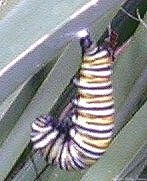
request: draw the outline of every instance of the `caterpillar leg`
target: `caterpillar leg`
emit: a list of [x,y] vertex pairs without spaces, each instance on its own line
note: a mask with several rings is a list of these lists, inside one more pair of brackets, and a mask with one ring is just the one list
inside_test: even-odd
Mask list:
[[58,121],[61,121],[67,118],[65,117],[68,117],[69,113],[70,115],[73,109],[73,104],[70,102],[64,109],[62,113],[60,115],[58,119],[60,120]]

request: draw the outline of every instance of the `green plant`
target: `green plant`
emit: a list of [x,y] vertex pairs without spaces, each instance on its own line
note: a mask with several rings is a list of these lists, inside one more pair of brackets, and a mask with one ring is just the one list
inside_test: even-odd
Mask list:
[[[107,1],[101,1],[94,5],[84,6],[91,1],[86,0],[80,1],[63,1],[49,1],[45,0],[41,1],[25,0],[11,7],[11,10],[1,17],[0,26],[0,48],[1,52],[0,57],[1,62],[0,65],[1,69],[0,74],[0,100],[1,104],[0,109],[0,128],[1,132],[0,141],[0,180],[33,180],[36,175],[32,162],[29,158],[31,148],[29,143],[30,137],[30,126],[32,121],[41,114],[45,114],[51,111],[53,114],[58,115],[69,100],[72,94],[72,85],[69,85],[71,79],[77,70],[80,63],[81,54],[78,40],[74,40],[69,34],[77,31],[84,27],[89,27],[94,37],[98,40],[120,7],[120,3],[125,2],[122,0],[116,0],[110,3]],[[116,133],[118,132],[110,148],[105,155],[93,166],[88,171],[67,173],[56,168],[50,167],[41,175],[42,180],[77,180],[90,181],[98,180],[106,181],[132,178],[136,181],[140,174],[147,164],[146,154],[147,146],[146,140],[147,134],[146,108],[147,108],[146,97],[147,99],[146,89],[147,41],[147,29],[142,25],[140,25],[132,39],[128,48],[120,55],[114,68],[114,83],[116,106]],[[127,33],[124,27],[122,31],[121,23],[125,27],[122,21],[118,18],[114,23],[120,35],[121,43],[134,33],[129,34],[133,28],[132,24]],[[34,157],[38,173],[45,165],[43,159],[36,154]],[[139,3],[147,3],[144,1],[138,1],[137,8]],[[144,11],[141,6],[140,14]],[[144,20],[147,24],[147,15]],[[124,23],[128,19],[123,18]],[[132,3],[130,10],[134,7]],[[83,6],[88,8],[84,10]],[[129,20],[135,22],[134,20]]]

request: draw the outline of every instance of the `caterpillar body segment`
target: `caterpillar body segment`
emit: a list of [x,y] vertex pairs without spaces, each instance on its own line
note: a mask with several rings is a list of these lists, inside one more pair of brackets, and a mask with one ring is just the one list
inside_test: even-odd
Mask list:
[[113,132],[114,122],[114,111],[115,113],[113,97],[112,76],[113,56],[110,51],[110,47],[105,46],[98,47],[95,42],[93,42],[87,33],[82,39],[81,37],[80,43],[82,50],[82,61],[81,65],[79,69],[78,76],[74,78],[73,82],[77,89],[77,93],[74,99],[71,100],[72,110],[70,105],[70,111],[66,115],[62,121],[59,121],[54,118],[50,116],[46,116],[38,118],[33,122],[32,127],[31,140],[33,144],[34,149],[38,150],[54,165],[56,165],[65,170],[71,170],[73,169],[78,170],[83,169],[88,167],[101,157],[103,155],[110,143]]

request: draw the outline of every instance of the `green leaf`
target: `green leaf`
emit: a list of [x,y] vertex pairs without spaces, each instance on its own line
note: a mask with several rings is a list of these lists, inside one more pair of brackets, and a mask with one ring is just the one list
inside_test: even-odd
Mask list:
[[0,133],[1,131],[0,138],[0,146],[15,125],[28,104],[29,104],[32,98],[36,92],[38,88],[41,84],[54,64],[55,64],[56,60],[55,59],[51,62],[50,62],[37,73],[33,76],[30,76],[22,85],[3,102],[4,103],[0,105],[0,116],[1,114],[0,121]]
[[[134,36],[134,37],[131,38],[130,46],[118,57],[115,67],[114,72],[114,76],[115,96],[118,101],[118,97],[119,99],[119,103],[117,100],[117,106],[119,110],[121,106],[122,106],[127,97],[129,93],[132,89],[137,79],[140,78],[141,75],[144,69],[146,68],[147,64],[147,58],[146,60],[147,54],[147,31],[143,25],[141,25],[137,30],[137,31]],[[144,20],[147,22],[147,17],[146,15]]]
[[[73,43],[65,50],[60,58],[61,63],[63,61],[64,63],[62,64],[66,65],[67,63],[67,62],[71,64],[70,71],[74,68],[75,66],[73,76],[75,73],[77,69],[78,71],[78,66],[80,62],[81,57],[81,53],[80,49],[79,44],[80,43],[77,42]],[[69,178],[75,180],[80,180],[81,176],[82,176],[83,172],[78,174],[78,172],[72,173],[67,173],[58,169],[55,169],[50,167],[43,173],[42,177],[44,181],[45,180],[49,177],[52,180],[62,180],[64,177],[64,180],[69,180]],[[30,180],[34,178],[34,171],[32,163],[29,160],[26,165],[24,167],[17,175],[15,179],[18,180],[18,179],[25,180]],[[110,13],[108,13],[106,17],[106,15],[102,18],[100,22],[100,26],[97,25],[99,24],[94,23],[92,27],[93,27],[93,34],[99,36],[101,35],[103,28],[104,30],[104,24],[106,28],[106,26],[110,20],[111,16],[113,16],[113,14],[112,12],[110,17]],[[65,103],[68,96],[67,95],[63,96],[60,103],[55,106],[55,109],[56,115],[59,110],[60,106],[63,111],[62,105],[63,99]],[[37,167],[38,172],[40,172],[40,165],[44,165],[44,163],[39,159],[35,162]],[[54,77],[55,82],[56,80],[56,85],[57,87],[55,91],[55,94],[58,94],[58,90],[60,85],[57,81],[58,81],[58,77]],[[45,107],[43,106],[42,112],[44,112]],[[62,68],[58,67],[59,70],[62,71]],[[42,91],[42,94],[44,94],[44,91]],[[58,65],[56,66],[59,66],[59,62]],[[69,69],[68,67],[67,71]],[[69,83],[70,79],[68,82]],[[48,104],[50,103],[45,103]],[[52,106],[49,108],[50,109]]]
[[[120,130],[129,120],[142,105],[146,100],[147,98],[147,92],[146,94],[147,86],[146,82],[147,78],[147,50],[147,29],[142,25],[140,25],[130,43],[130,45],[123,54],[119,57],[114,68],[114,94],[116,106],[116,121],[117,119],[116,126],[116,132]],[[144,19],[145,22],[147,22],[147,14]]]
[[37,71],[43,66],[57,54],[59,50],[63,47],[71,40],[75,38],[75,33],[84,28],[87,28],[91,26],[92,22],[97,21],[107,12],[111,12],[115,8],[117,9],[124,0],[114,0],[114,2],[93,0],[94,1],[86,0],[79,0],[75,2],[74,0],[70,1],[65,0],[61,2],[45,0],[41,1],[26,0],[18,4],[16,8],[9,12],[7,16],[0,21],[0,53],[1,51],[0,58],[1,62],[0,83],[1,90],[0,93],[0,103],[11,93],[23,82],[31,75]]
[[[59,104],[55,105],[59,98],[65,103],[66,96],[60,97],[63,92],[78,69],[81,57],[79,42],[76,38],[70,35],[85,27],[90,27],[90,31],[97,40],[114,15],[118,7],[118,2],[123,2],[116,0],[112,2],[106,1],[98,1],[98,3],[79,13],[79,9],[88,1],[81,1],[76,4],[75,1],[71,1],[71,6],[65,7],[70,2],[64,1],[59,5],[56,1],[52,5],[50,1],[36,2],[27,0],[22,2],[7,15],[0,23],[3,27],[0,31],[4,36],[0,36],[3,41],[0,41],[2,49],[1,57],[3,61],[1,65],[2,69],[0,73],[0,102],[6,99],[15,89],[49,62],[59,53],[62,48],[65,49],[43,83],[34,97],[31,102],[32,94],[28,102],[24,101],[25,105],[29,104],[24,111],[25,106],[23,106],[23,113],[16,111],[18,114],[16,120],[13,120],[13,115],[11,124],[7,133],[7,139],[3,139],[4,141],[0,149],[0,153],[1,157],[0,162],[1,171],[0,180],[4,180],[14,170],[18,172],[13,179],[16,180],[33,180],[35,177],[35,171],[31,161],[28,160],[22,169],[15,168],[15,164],[22,161],[23,153],[30,140],[30,129],[32,121],[41,114],[45,114],[51,111],[55,104],[54,113],[58,113]],[[144,92],[146,88],[143,70],[146,65],[146,38],[141,37],[146,36],[145,31],[139,30],[138,34],[136,34],[131,48],[126,51],[126,54],[121,56],[116,66],[114,79],[117,110],[121,111],[124,119],[117,118],[118,122],[121,126],[128,121],[125,117],[137,111],[146,100],[146,96]],[[88,178],[98,180],[99,170],[100,172],[100,178],[117,178],[124,170],[128,170],[136,165],[130,165],[143,146],[143,140],[146,135],[145,109],[147,102],[138,112],[131,121],[121,132],[115,140],[112,146],[105,155],[99,162],[100,166],[94,165],[81,180],[88,179]],[[80,180],[84,172],[78,172],[68,173],[52,167],[49,167],[41,176],[43,180],[54,180],[58,181],[67,180]],[[35,154],[36,165],[39,172],[45,166],[44,161]],[[21,100],[25,94],[20,89],[20,94],[15,97],[11,95],[13,99],[9,105],[18,107],[14,100],[19,101],[19,95]],[[134,94],[138,85],[143,85],[143,89],[138,92],[137,96],[128,97]],[[137,102],[130,104],[126,111],[126,101],[132,100]],[[54,18],[48,18],[52,9],[58,9],[54,12]],[[6,107],[4,116],[6,118],[10,108]],[[137,84],[142,78],[143,84]],[[139,124],[139,121],[143,125],[143,129]],[[75,40],[70,43],[71,38]],[[127,73],[129,77],[125,80]],[[9,112],[15,114],[14,110]],[[26,17],[27,12],[30,18]],[[7,119],[7,126],[10,120]],[[71,18],[72,13],[76,13]],[[32,85],[32,90],[36,87]],[[137,146],[135,148],[135,138]],[[37,42],[35,41],[44,36]],[[18,55],[25,51],[21,56]],[[139,105],[141,99],[142,104]],[[142,40],[145,43],[142,45]],[[142,72],[142,77],[139,76]],[[62,105],[59,106],[62,110]],[[120,156],[117,152],[120,151]],[[27,49],[30,45],[32,47]],[[139,162],[136,160],[135,164]],[[141,98],[143,94],[143,100]],[[57,14],[59,13],[61,17]]]
[[126,168],[125,166],[122,172],[118,177],[121,178],[125,179],[124,180],[128,178],[129,180],[129,178],[132,179],[137,180],[140,174],[144,168],[146,165],[147,167],[147,156],[146,158],[147,152],[147,143],[146,141],[144,145],[143,145],[135,156],[134,158]]
[[[30,138],[30,125],[36,117],[40,116],[40,114],[44,113],[48,113],[69,82],[71,78],[75,73],[77,69],[77,64],[79,64],[78,59],[80,62],[80,58],[78,58],[78,54],[80,57],[79,46],[77,43],[73,46],[74,45],[70,46],[65,50],[69,52],[69,49],[75,47],[74,51],[71,51],[71,54],[69,54],[65,58],[63,54],[58,61],[55,65],[55,66],[49,74],[40,88],[32,101],[25,110],[21,116],[19,120],[12,130],[5,142],[3,144],[0,150],[0,154],[2,159],[0,160],[1,174],[2,172],[1,178],[5,178],[22,152],[29,142]],[[3,159],[5,160],[5,164],[3,164]],[[70,56],[74,57],[72,58],[74,59],[70,59]],[[11,152],[7,152],[7,150],[11,150]]]

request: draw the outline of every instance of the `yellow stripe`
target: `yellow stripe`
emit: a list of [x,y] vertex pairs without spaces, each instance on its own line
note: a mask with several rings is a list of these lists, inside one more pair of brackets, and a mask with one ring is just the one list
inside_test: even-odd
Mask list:
[[112,60],[112,58],[111,57],[107,55],[108,56],[106,56],[99,58],[95,58],[94,60],[93,56],[85,56],[83,57],[83,61],[81,62],[86,63],[93,63],[97,62],[102,63],[111,62]]
[[80,81],[86,82],[89,83],[107,83],[112,79],[109,77],[99,77],[85,74],[81,74],[80,72]]
[[82,62],[81,67],[81,69],[86,68],[92,68],[92,66],[96,65],[94,66],[99,65],[97,66],[102,65],[108,66],[107,67],[112,65],[112,62],[108,62],[96,64],[94,64]]
[[109,116],[101,118],[88,117],[87,115],[78,115],[78,118],[76,118],[80,121],[87,123],[101,125],[109,125],[113,123],[114,121],[114,116]]
[[[111,95],[109,100],[100,100],[94,99],[92,102],[92,100],[87,102],[88,103],[97,103],[95,104],[102,103],[112,103],[113,101],[113,97],[112,99]],[[82,99],[85,103],[86,102],[85,99],[84,101],[82,97]]]
[[87,141],[84,141],[84,143],[92,147],[99,149],[105,149],[109,146],[110,142],[110,139],[104,140],[106,141],[102,140],[97,140],[99,139],[95,140],[90,140],[88,137]]
[[85,158],[86,165],[90,165],[89,166],[94,164],[97,160],[98,159],[93,159]]
[[105,102],[113,100],[112,99],[112,94],[108,95],[104,95],[103,97],[103,95],[99,96],[95,95],[87,94],[80,93],[78,96],[78,99],[81,101],[88,102],[86,103],[94,101],[101,102]]
[[83,134],[78,133],[79,135],[79,139],[80,139],[86,144],[92,147],[98,148],[101,149],[105,149],[109,146],[111,139],[112,138],[102,139],[95,139]]
[[[77,113],[78,111],[78,116],[82,116],[85,117],[83,116],[87,117],[86,116],[90,118],[103,118],[108,116],[98,116],[86,113],[80,112],[78,109]],[[112,115],[111,114],[111,116],[112,116]]]
[[83,158],[84,162],[87,166],[91,166],[90,165],[95,163],[97,159],[93,158],[90,158],[82,153],[82,151],[78,150],[77,151],[80,158]]

